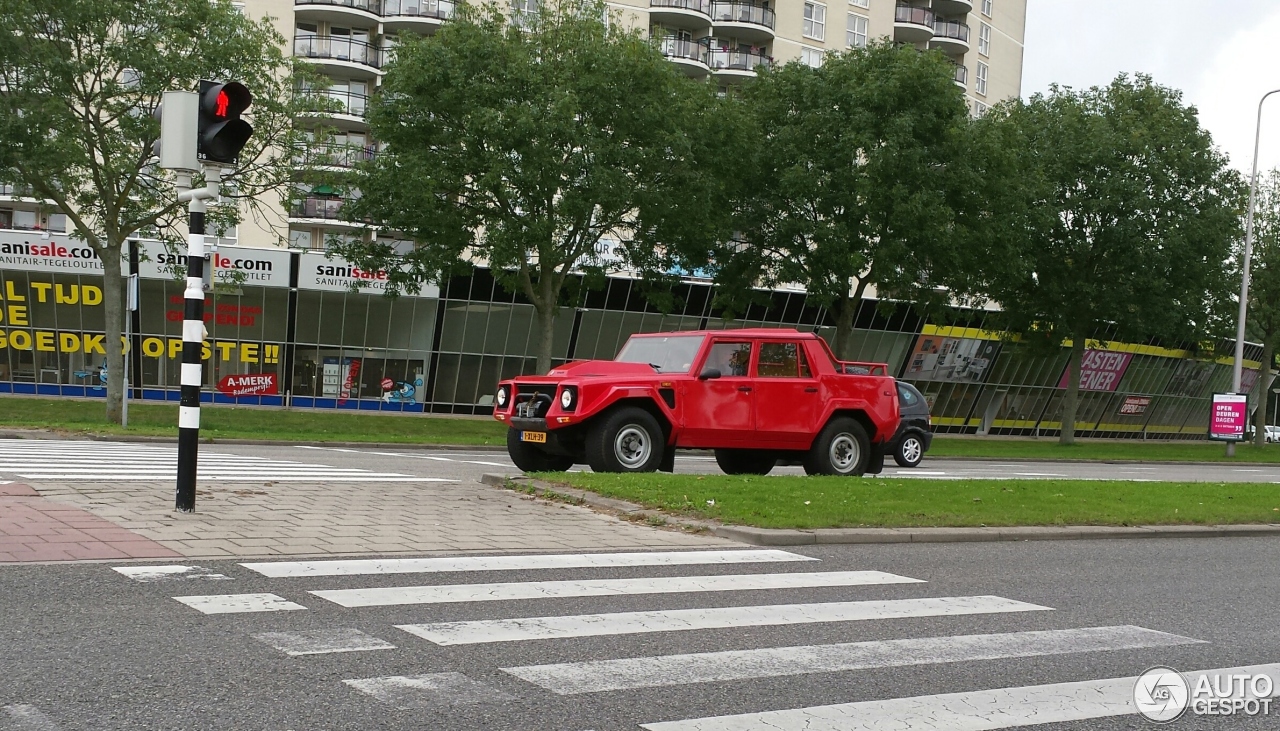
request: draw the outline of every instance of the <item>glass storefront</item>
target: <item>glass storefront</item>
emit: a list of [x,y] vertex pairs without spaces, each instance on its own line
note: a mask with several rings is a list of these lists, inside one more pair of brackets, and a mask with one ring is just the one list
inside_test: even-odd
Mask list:
[[[523,297],[504,290],[485,268],[395,299],[384,296],[385,276],[309,251],[221,246],[212,256],[214,286],[206,298],[205,401],[318,408],[481,414],[490,411],[496,382],[534,370],[538,327],[535,310]],[[1053,435],[1059,426],[1069,350],[1044,351],[982,330],[981,313],[965,327],[926,324],[906,306],[883,307],[865,300],[856,316],[851,359],[889,363],[891,373],[916,385],[929,400],[937,432]],[[90,250],[61,234],[0,230],[0,393],[91,396],[104,394],[102,267]],[[1206,434],[1211,393],[1230,389],[1230,363],[1155,344],[1090,343],[1095,367],[1081,396],[1076,426],[1084,437],[1197,438]],[[798,291],[768,291],[738,319],[725,320],[706,281],[689,279],[675,288],[666,313],[647,300],[641,281],[612,276],[600,290],[582,292],[558,311],[552,360],[612,359],[632,333],[753,327],[792,327],[831,338],[835,332],[829,314]],[[139,245],[140,309],[133,320],[131,383],[134,399],[178,400],[183,302],[182,259],[146,243]],[[1260,348],[1249,346],[1246,386],[1253,387]]]

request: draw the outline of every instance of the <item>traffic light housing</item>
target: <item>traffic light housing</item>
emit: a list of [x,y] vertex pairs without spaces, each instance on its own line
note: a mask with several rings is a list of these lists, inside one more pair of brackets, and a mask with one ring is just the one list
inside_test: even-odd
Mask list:
[[237,82],[221,82],[202,80],[199,85],[199,106],[197,140],[197,157],[204,161],[231,164],[237,163],[239,153],[252,135],[253,127],[239,116],[252,104],[252,95],[244,85]]

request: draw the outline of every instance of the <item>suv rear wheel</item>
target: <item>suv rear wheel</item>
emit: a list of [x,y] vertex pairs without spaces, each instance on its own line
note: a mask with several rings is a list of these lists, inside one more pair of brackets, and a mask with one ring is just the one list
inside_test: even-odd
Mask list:
[[724,473],[730,475],[746,474],[765,475],[771,471],[777,462],[777,456],[770,452],[742,449],[715,449],[714,453],[717,464]]
[[871,452],[870,440],[863,426],[853,418],[841,417],[830,421],[815,440],[806,458],[804,466],[806,473],[812,475],[827,475],[860,476],[865,472]]
[[666,449],[664,433],[656,418],[646,410],[636,407],[624,407],[608,413],[595,425],[590,427],[586,439],[586,460],[594,472],[652,472],[657,470],[662,463]]
[[568,470],[574,463],[573,457],[547,454],[534,444],[520,441],[521,429],[508,429],[507,440],[507,447],[509,455],[516,467],[525,472],[560,472]]

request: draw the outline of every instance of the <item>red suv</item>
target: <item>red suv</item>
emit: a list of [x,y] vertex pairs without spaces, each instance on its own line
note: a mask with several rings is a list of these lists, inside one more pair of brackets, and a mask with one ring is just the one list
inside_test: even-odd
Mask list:
[[767,474],[779,462],[803,465],[808,474],[857,475],[882,470],[886,442],[894,436],[900,419],[895,383],[885,364],[837,362],[825,341],[813,334],[781,329],[745,329],[632,335],[614,361],[577,361],[553,369],[545,376],[524,376],[501,382],[495,395],[495,418],[508,424],[507,449],[516,466],[525,471],[562,471],[583,462],[598,472],[672,471],[675,449],[713,449],[720,469],[730,474]]

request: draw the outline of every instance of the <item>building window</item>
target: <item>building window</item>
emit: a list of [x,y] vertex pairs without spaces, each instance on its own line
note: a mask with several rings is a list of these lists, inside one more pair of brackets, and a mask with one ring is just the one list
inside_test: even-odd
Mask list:
[[530,28],[538,12],[539,3],[538,0],[513,0],[511,22],[513,26],[524,29]]
[[974,117],[981,117],[985,115],[989,109],[989,105],[985,103],[975,100],[974,105]]
[[988,78],[989,66],[985,63],[980,61],[977,63],[975,89],[976,93],[985,96],[988,90]]
[[825,39],[825,16],[826,6],[821,4],[806,2],[804,8],[803,36],[821,41]]
[[981,8],[982,14],[988,17],[992,17],[993,4],[993,0],[982,0]]
[[822,67],[824,52],[820,49],[802,47],[800,60],[804,64],[814,68]]
[[846,45],[851,48],[861,48],[867,46],[868,36],[868,18],[857,14],[849,13],[847,22]]
[[981,23],[978,44],[978,50],[981,55],[990,57],[991,43],[992,27],[986,23]]
[[849,0],[849,5],[864,8],[869,8],[869,0]]

